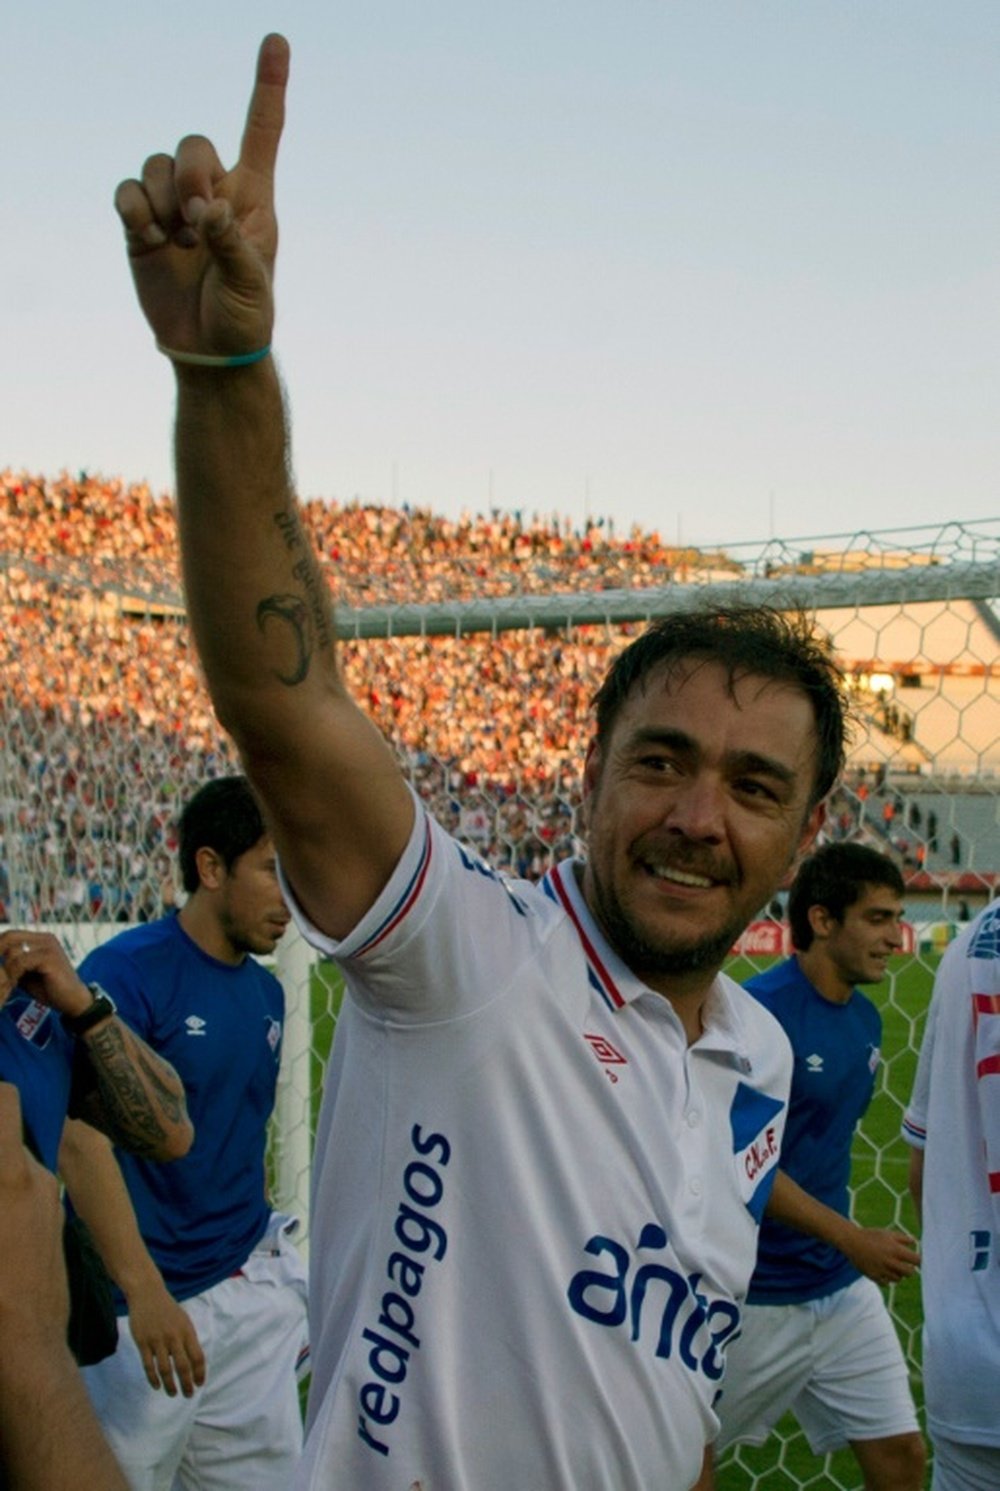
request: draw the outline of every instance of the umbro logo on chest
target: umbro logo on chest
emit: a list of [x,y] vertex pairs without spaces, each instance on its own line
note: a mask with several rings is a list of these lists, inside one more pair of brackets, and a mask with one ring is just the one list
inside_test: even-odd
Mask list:
[[608,1038],[602,1035],[584,1032],[584,1037],[594,1055],[604,1068],[605,1074],[612,1083],[617,1083],[619,1074],[611,1068],[627,1065],[627,1058],[612,1043]]

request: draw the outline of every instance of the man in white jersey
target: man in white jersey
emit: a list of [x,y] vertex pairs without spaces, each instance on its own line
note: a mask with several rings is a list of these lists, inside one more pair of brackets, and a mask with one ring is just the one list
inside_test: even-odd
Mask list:
[[948,948],[939,966],[910,1103],[904,1118],[903,1135],[911,1145],[910,1187],[922,1225],[922,1292],[924,1316],[924,1382],[929,1431],[935,1451],[932,1491],[994,1491],[1000,1484],[1000,1088],[1000,904],[995,903],[982,912]]
[[790,1078],[790,1048],[775,1020],[719,971],[733,941],[815,835],[843,756],[844,709],[835,668],[804,625],[761,610],[676,614],[651,627],[613,665],[596,699],[596,731],[583,766],[589,859],[557,866],[540,886],[505,882],[428,818],[379,733],[348,696],[337,664],[328,594],[289,488],[282,393],[272,359],[273,181],[289,62],[285,41],[265,39],[238,164],[227,174],[207,141],[191,137],[117,190],[137,293],[158,342],[177,370],[178,498],[188,607],[219,718],[232,733],[264,804],[298,921],[344,968],[348,982],[317,1137],[312,1240],[313,1382],[299,1491],[590,1491],[685,1491],[700,1477],[717,1424],[713,1407],[755,1256],[757,1224],[775,1172]]

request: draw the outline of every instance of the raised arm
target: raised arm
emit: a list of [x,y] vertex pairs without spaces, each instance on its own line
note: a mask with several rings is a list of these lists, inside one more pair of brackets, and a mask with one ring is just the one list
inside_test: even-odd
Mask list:
[[[71,1109],[123,1147],[152,1160],[165,1161],[185,1155],[195,1135],[187,1111],[183,1085],[172,1065],[149,1048],[116,1014],[109,1013],[89,1024],[77,1035]],[[96,995],[79,977],[57,938],[52,934],[14,929],[0,934],[0,1004],[17,986],[58,1013],[70,1025],[93,1009]]]
[[217,713],[237,743],[248,775],[261,795],[282,862],[301,904],[316,924],[335,937],[349,930],[385,884],[407,841],[413,819],[412,802],[386,742],[347,696],[338,668],[327,584],[302,524],[290,481],[284,403],[270,347],[273,323],[272,283],[277,240],[273,173],[283,124],[289,53],[283,37],[264,39],[238,161],[226,172],[208,140],[184,138],[173,156],[153,155],[138,180],[125,181],[116,192],[138,298],[158,343],[174,363],[178,388],[175,454],[182,554],[189,615]]

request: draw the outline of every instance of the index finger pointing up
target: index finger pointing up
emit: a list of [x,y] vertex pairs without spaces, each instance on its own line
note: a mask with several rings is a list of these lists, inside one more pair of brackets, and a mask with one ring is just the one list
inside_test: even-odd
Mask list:
[[241,144],[239,162],[241,166],[270,179],[273,175],[284,121],[284,102],[289,70],[290,48],[284,36],[273,33],[265,37],[259,50],[254,88],[251,97]]

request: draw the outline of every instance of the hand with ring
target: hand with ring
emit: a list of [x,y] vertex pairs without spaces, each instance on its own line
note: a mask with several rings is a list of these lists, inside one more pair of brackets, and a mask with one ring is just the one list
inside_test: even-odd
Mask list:
[[0,1005],[18,986],[33,998],[64,1015],[73,1016],[83,1013],[94,1001],[88,986],[80,979],[59,940],[50,933],[33,932],[29,942],[23,929],[13,929],[0,934]]

